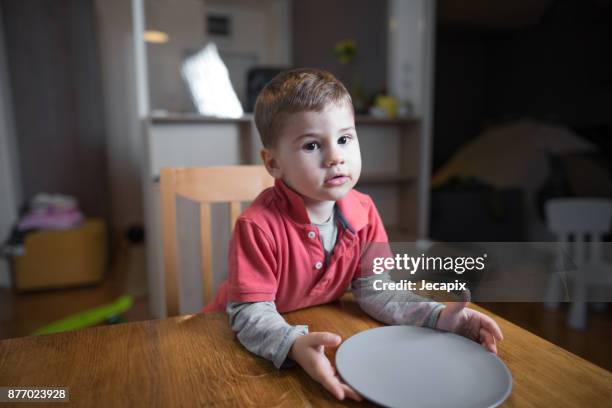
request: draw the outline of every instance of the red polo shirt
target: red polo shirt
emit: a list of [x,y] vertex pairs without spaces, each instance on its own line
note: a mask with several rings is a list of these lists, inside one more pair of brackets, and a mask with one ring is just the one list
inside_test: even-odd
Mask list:
[[328,265],[324,266],[325,256],[317,227],[312,225],[301,197],[277,179],[275,186],[264,190],[237,220],[230,243],[228,265],[228,280],[221,285],[215,299],[203,311],[224,311],[228,301],[245,302],[274,301],[279,312],[283,313],[336,300],[344,293],[354,278],[361,276],[360,259],[370,242],[389,242],[379,215],[370,197],[353,189],[337,202],[339,227],[337,241]]

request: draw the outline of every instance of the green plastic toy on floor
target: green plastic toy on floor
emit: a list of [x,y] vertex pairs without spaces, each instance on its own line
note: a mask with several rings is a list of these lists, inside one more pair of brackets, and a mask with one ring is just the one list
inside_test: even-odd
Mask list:
[[75,330],[94,326],[105,322],[111,324],[125,322],[123,313],[130,309],[133,304],[133,297],[125,295],[119,298],[113,302],[72,315],[54,322],[31,333],[32,336],[49,334]]

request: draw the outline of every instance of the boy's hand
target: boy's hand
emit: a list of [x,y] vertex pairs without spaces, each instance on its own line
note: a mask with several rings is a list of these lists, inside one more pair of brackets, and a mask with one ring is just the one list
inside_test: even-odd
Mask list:
[[289,353],[289,357],[298,363],[313,379],[321,384],[338,399],[342,400],[347,396],[357,401],[361,401],[362,397],[346,384],[341,382],[330,362],[324,353],[324,347],[335,347],[340,344],[341,339],[338,335],[327,332],[314,332],[303,336],[299,336],[295,341]]
[[436,328],[442,330],[453,332],[478,342],[491,352],[497,354],[496,340],[499,341],[503,340],[503,336],[501,330],[495,321],[487,315],[465,307],[468,301],[452,302],[448,303],[439,316]]

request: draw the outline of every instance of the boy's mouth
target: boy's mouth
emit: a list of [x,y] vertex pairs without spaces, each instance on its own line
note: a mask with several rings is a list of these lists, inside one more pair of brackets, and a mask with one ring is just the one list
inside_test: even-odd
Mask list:
[[331,177],[325,179],[324,184],[327,185],[332,186],[336,186],[341,185],[345,183],[349,180],[349,176],[342,174],[338,174]]

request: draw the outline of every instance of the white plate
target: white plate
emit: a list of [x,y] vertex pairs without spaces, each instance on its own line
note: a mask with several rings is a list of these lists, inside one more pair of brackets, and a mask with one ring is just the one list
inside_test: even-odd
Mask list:
[[499,405],[509,396],[512,386],[512,377],[507,367],[498,357],[475,342],[454,334],[426,328],[407,326],[387,326],[361,332],[347,339],[339,348],[336,355],[336,367],[344,381],[369,400],[388,407],[493,407]]

